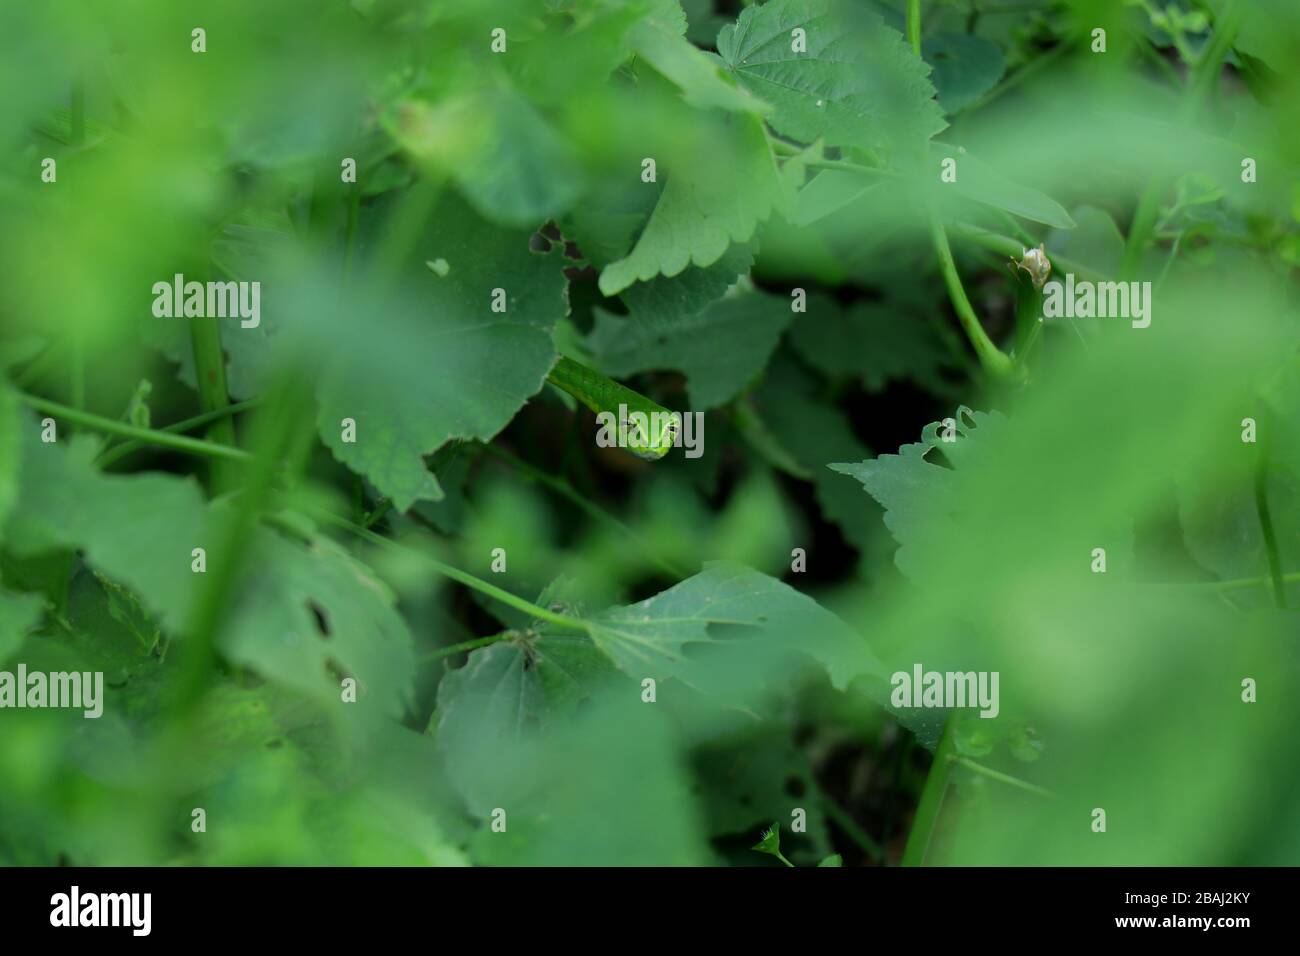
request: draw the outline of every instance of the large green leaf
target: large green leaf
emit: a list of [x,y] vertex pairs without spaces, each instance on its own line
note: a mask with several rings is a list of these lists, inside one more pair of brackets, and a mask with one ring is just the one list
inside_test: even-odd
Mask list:
[[[960,532],[964,508],[957,487],[957,480],[964,461],[970,456],[979,454],[982,440],[1006,426],[1006,417],[998,413],[974,412],[962,407],[949,423],[933,423],[924,430],[922,442],[902,446],[897,454],[886,454],[860,463],[835,463],[828,466],[834,471],[856,478],[885,510],[884,523],[899,544],[896,561],[900,569],[918,582],[924,581],[931,549],[944,547],[944,540]],[[952,467],[931,460],[937,450]]]
[[[184,637],[197,593],[208,578],[192,570],[192,549],[203,548],[208,566],[225,559],[213,551],[224,538],[220,530],[230,522],[229,503],[206,504],[195,481],[158,474],[116,476],[99,474],[91,462],[98,444],[87,437],[49,444],[39,442],[37,425],[29,423],[18,504],[3,531],[7,548],[22,556],[53,550],[78,550],[91,568],[134,591],[169,633]],[[390,594],[366,568],[327,539],[301,543],[258,528],[218,643],[226,654],[267,677],[332,703],[340,700],[338,670],[358,679],[358,704],[373,702],[379,711],[394,717],[403,713],[411,692],[411,638]]]
[[[701,677],[714,682],[721,671],[728,671],[735,685],[777,678],[782,657],[791,651],[805,654],[826,668],[833,683],[840,688],[859,675],[878,674],[877,661],[864,640],[838,618],[810,598],[775,579],[741,566],[711,561],[702,572],[640,603],[610,610],[589,620],[593,640],[620,668],[635,678]],[[724,652],[721,658],[695,659],[686,650],[692,644],[705,644]]]
[[926,316],[917,314],[914,306],[891,298],[883,302],[860,302],[845,308],[823,297],[811,297],[808,302],[808,312],[797,317],[789,341],[800,357],[832,379],[857,378],[868,391],[880,391],[893,381],[910,378],[940,394],[945,388],[942,371],[952,359],[933,323]]
[[[414,254],[402,264],[400,296],[367,323],[356,322],[357,311],[325,309],[326,321],[311,325],[300,321],[296,331],[321,358],[317,387],[319,434],[336,458],[363,475],[402,512],[419,499],[439,500],[443,492],[422,459],[452,439],[491,439],[542,385],[556,356],[549,331],[568,309],[562,255],[557,249],[545,254],[531,251],[529,233],[502,230],[484,223],[461,203],[448,197],[434,209],[427,232],[416,243]],[[356,442],[344,442],[340,422],[348,417],[356,422]],[[506,312],[494,312],[491,308],[495,289],[505,290]],[[381,217],[370,229],[381,232],[385,220]],[[365,307],[364,300],[352,303],[358,310]]]
[[657,369],[677,369],[687,374],[691,404],[696,411],[718,407],[738,394],[762,370],[792,316],[788,301],[765,293],[747,292],[718,300],[697,313],[671,321],[657,321],[653,312],[638,312],[624,319],[598,309],[595,328],[586,343],[601,370],[616,377]]
[[[718,35],[718,51],[741,84],[776,107],[768,122],[781,134],[805,143],[821,138],[829,146],[846,146],[914,152],[946,126],[928,77],[929,68],[913,54],[900,34],[886,26],[875,12],[837,6],[828,0],[772,0],[743,10],[736,24],[724,27]],[[794,30],[805,31],[807,53],[794,52]]]
[[101,475],[92,464],[99,442],[84,434],[46,444],[39,439],[40,427],[33,417],[24,416],[24,442],[18,502],[3,530],[6,547],[18,555],[32,555],[51,550],[79,550],[88,565],[137,592],[171,632],[178,632],[188,625],[187,616],[196,586],[204,579],[191,571],[192,549],[213,547],[219,535],[196,480],[157,474],[126,476]]
[[522,635],[473,651],[465,665],[446,675],[439,686],[437,710],[432,729],[461,791],[475,813],[485,817],[493,805],[494,792],[510,778],[510,761],[502,758],[570,715],[614,673],[609,661],[587,638],[548,634],[540,636]]
[[657,275],[676,276],[692,264],[706,268],[719,260],[732,243],[747,243],[780,200],[782,184],[774,156],[758,119],[738,114],[719,133],[721,154],[715,162],[658,171],[668,177],[653,213],[629,255],[603,268],[598,285],[605,296],[617,294],[637,281],[645,281]]

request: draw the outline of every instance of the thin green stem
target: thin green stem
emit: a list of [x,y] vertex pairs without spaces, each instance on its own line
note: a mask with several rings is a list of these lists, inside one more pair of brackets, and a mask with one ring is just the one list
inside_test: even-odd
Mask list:
[[366,517],[362,524],[367,529],[371,528],[389,512],[392,507],[392,503],[390,499],[384,498],[376,504],[374,508]]
[[881,167],[870,166],[843,160],[817,159],[804,160],[804,165],[810,168],[824,169],[848,172],[869,176],[878,176],[892,178],[901,178],[901,173]]
[[[196,706],[210,682],[218,661],[218,639],[258,524],[259,516],[278,478],[291,480],[304,466],[315,430],[302,427],[310,419],[302,376],[288,370],[276,378],[267,397],[266,411],[254,421],[252,460],[240,495],[235,496],[222,518],[211,530],[212,540],[205,545],[209,564],[190,610],[169,703],[177,728],[183,729],[195,713]],[[178,744],[185,734],[177,734]]]
[[[227,389],[225,357],[219,323],[212,317],[190,317],[189,325],[195,368],[195,376],[202,412],[223,411],[230,403]],[[221,445],[233,447],[237,444],[232,420],[227,414],[213,420],[205,436]],[[212,494],[220,494],[232,489],[236,483],[235,476],[222,466],[216,466],[211,469]],[[205,259],[204,266],[206,272],[210,267]]]
[[1266,553],[1275,605],[1281,609],[1286,609],[1286,600],[1279,548],[1270,510],[1268,489],[1269,442],[1267,436],[1261,444],[1254,475],[1254,494],[1256,507]]
[[917,58],[921,56],[921,5],[920,0],[908,0],[907,13],[907,37]]
[[680,579],[689,576],[688,572],[669,561],[654,554],[648,543],[637,532],[588,498],[580,494],[565,480],[543,471],[503,449],[489,443],[482,443],[481,447],[490,454],[513,467],[572,503],[596,520],[623,534],[639,545],[655,564],[672,577]]
[[344,282],[348,282],[350,278],[354,259],[361,192],[361,182],[355,182],[350,185],[347,197],[347,214],[345,232],[345,244],[343,274]]
[[1284,583],[1291,583],[1300,582],[1300,571],[1284,573],[1263,577],[1232,579],[1222,581],[1204,582],[1193,582],[1191,586],[1205,586],[1212,587],[1222,590],[1230,590],[1241,589],[1280,582]]
[[85,143],[86,131],[85,86],[85,78],[83,73],[79,72],[73,84],[70,101],[70,145],[75,149],[80,149]]
[[24,393],[17,393],[18,399],[28,406],[51,415],[102,433],[114,435],[144,443],[204,457],[236,462],[248,462],[252,456],[238,448],[151,429],[147,429],[72,408],[68,406]]
[[919,866],[923,864],[930,844],[950,778],[953,761],[949,758],[954,748],[955,717],[950,714],[945,723],[943,734],[927,777],[907,841],[902,861],[903,866]]
[[1051,791],[1015,777],[995,770],[978,763],[966,757],[959,757],[954,755],[949,758],[955,763],[983,776],[1036,795],[1053,799],[1056,795]]
[[1017,381],[1023,377],[1023,371],[991,341],[982,326],[966,294],[955,265],[945,231],[937,216],[932,211],[930,218],[932,241],[952,304],[960,322],[984,368],[998,379]]
[[405,547],[339,516],[322,511],[313,513],[321,520],[347,531],[375,545],[406,554],[417,555],[438,573],[538,619],[564,627],[590,633],[590,626],[587,621],[554,612],[528,601],[418,550]]
[[[960,222],[953,224],[954,235],[994,252],[1019,258],[1022,254],[1026,244],[1017,239],[972,225]],[[1108,278],[1101,273],[1074,260],[1053,253],[1049,255],[1054,271],[1070,272],[1081,278],[1099,280]]]
[[[198,415],[154,430],[159,433],[179,434],[189,432],[202,427],[222,417],[235,415],[253,409],[261,403],[257,400],[248,400]],[[124,442],[101,453],[96,462],[101,469],[106,469],[121,459],[144,447],[148,443],[141,441],[133,440]]]
[[432,662],[464,652],[470,651],[508,639],[515,635],[515,631],[507,631],[496,634],[439,648],[423,656],[423,662]]

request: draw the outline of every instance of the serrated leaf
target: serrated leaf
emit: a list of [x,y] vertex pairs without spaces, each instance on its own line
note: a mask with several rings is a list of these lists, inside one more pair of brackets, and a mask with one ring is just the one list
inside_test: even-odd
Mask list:
[[[922,442],[902,446],[897,454],[881,455],[874,459],[857,463],[836,463],[829,466],[831,470],[857,478],[870,495],[885,508],[884,523],[899,544],[896,560],[899,568],[917,582],[925,580],[925,560],[928,549],[938,547],[954,533],[953,527],[960,524],[961,498],[955,493],[957,476],[965,456],[979,453],[978,446],[987,433],[1005,427],[1006,417],[998,413],[971,412],[963,407],[953,418],[952,442],[943,440],[941,423],[933,423],[924,430]],[[938,450],[956,469],[931,462],[926,456]],[[952,518],[947,523],[937,520],[941,514]]]
[[[870,149],[914,151],[946,126],[924,63],[914,55],[900,34],[886,26],[876,13],[859,9],[838,9],[828,0],[774,0],[744,9],[736,24],[724,27],[718,35],[718,51],[741,84],[776,107],[768,121],[779,133],[805,143],[822,137],[827,146],[855,146]],[[807,54],[792,51],[792,30],[806,31]]]
[[661,275],[674,277],[691,265],[706,267],[720,260],[732,243],[746,243],[752,238],[758,224],[767,219],[780,197],[782,184],[774,156],[759,121],[749,116],[735,116],[725,130],[727,150],[713,163],[659,171],[667,179],[653,213],[629,255],[605,267],[599,278],[600,292],[609,297],[634,284]]
[[[370,325],[358,327],[347,310],[334,314],[322,329],[302,328],[323,361],[318,376],[318,425],[323,442],[339,460],[365,477],[402,512],[419,499],[440,500],[443,492],[422,459],[453,439],[490,440],[541,387],[556,357],[549,330],[568,311],[563,258],[557,249],[544,254],[531,251],[529,233],[501,230],[482,221],[457,200],[447,198],[434,210],[430,227],[403,270],[403,298]],[[356,442],[344,442],[339,423],[345,418],[356,420]],[[491,309],[495,289],[505,290],[506,312]],[[439,273],[424,265],[441,262]]]
[[[593,641],[624,671],[637,679],[679,677],[690,678],[697,667],[685,649],[691,644],[729,645],[733,651],[726,659],[734,664],[742,654],[746,673],[738,678],[743,681],[755,676],[761,681],[764,667],[773,667],[782,652],[804,652],[826,668],[834,685],[842,688],[857,675],[874,673],[877,663],[866,642],[841,620],[807,596],[766,575],[738,565],[710,561],[700,573],[645,601],[604,612],[588,621]],[[730,641],[722,633],[728,627],[741,629],[741,635]]]
[[647,281],[637,283],[625,290],[620,296],[628,308],[631,320],[662,331],[688,320],[722,297],[753,266],[754,244],[733,244],[717,262],[706,268],[691,267],[674,277],[659,276]]

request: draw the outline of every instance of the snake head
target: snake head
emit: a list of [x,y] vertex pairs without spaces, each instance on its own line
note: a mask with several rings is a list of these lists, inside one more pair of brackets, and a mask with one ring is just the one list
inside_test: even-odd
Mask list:
[[632,412],[623,422],[622,446],[638,457],[649,460],[662,459],[675,444],[681,431],[681,416],[679,412],[657,411],[652,413]]

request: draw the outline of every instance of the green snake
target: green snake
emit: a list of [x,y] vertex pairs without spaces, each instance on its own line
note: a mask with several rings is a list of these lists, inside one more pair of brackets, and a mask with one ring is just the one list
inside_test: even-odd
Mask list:
[[[565,356],[561,357],[548,376],[550,382],[566,392],[597,414],[608,413],[618,422],[618,444],[638,457],[650,460],[661,459],[673,447],[681,427],[681,416],[662,407],[636,392]],[[645,428],[639,420],[630,420],[635,412],[645,415]],[[627,412],[626,418],[620,414],[620,405]]]

